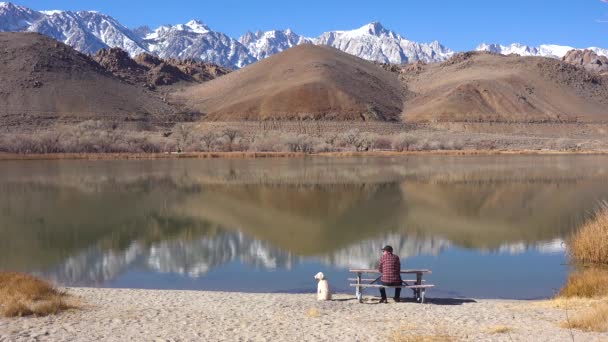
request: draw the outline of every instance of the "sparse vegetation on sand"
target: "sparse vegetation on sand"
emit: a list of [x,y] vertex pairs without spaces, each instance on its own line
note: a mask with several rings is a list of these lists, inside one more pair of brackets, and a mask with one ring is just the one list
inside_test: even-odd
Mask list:
[[404,332],[397,331],[390,336],[389,341],[394,342],[452,342],[457,340],[449,335],[411,335],[403,333]]
[[245,122],[207,123],[181,123],[166,129],[146,129],[134,127],[130,124],[100,121],[85,121],[77,124],[59,124],[30,131],[7,132],[0,135],[0,152],[22,154],[97,153],[144,153],[148,154],[177,152],[200,153],[248,152],[255,153],[339,153],[382,152],[409,153],[435,151],[545,151],[561,152],[608,151],[608,144],[597,139],[581,138],[575,134],[571,137],[555,137],[550,133],[539,132],[539,136],[521,136],[517,133],[493,134],[454,131],[449,128],[386,123],[294,122],[278,122],[250,123]]
[[73,299],[69,297],[66,293],[60,291],[47,282],[32,276],[25,274],[9,272],[0,272],[0,315],[7,317],[17,317],[34,315],[37,316],[44,316],[58,313],[62,311],[77,307]]
[[580,264],[608,264],[608,202],[604,202],[600,204],[593,217],[580,228],[571,238],[568,245],[568,254],[572,262]]
[[564,328],[569,328],[592,332],[608,332],[608,301],[604,301],[596,304],[590,309],[578,314],[566,321],[562,322],[561,326]]
[[513,330],[513,328],[506,326],[497,326],[489,328],[488,328],[487,332],[491,334],[510,334]]

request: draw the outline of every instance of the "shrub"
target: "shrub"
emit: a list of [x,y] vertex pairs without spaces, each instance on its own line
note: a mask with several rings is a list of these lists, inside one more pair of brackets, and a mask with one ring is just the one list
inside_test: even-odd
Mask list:
[[272,135],[266,135],[268,136],[259,137],[255,138],[250,145],[250,150],[257,152],[281,152],[283,147],[281,142],[278,136]]
[[377,135],[379,136],[376,136],[373,142],[373,149],[378,150],[388,150],[392,148],[392,142],[390,138],[389,137],[381,136]]
[[568,254],[571,261],[583,264],[608,264],[608,202],[602,202],[591,219],[581,226],[570,239],[568,245]]
[[406,133],[402,133],[393,137],[392,141],[392,145],[393,149],[394,149],[401,152],[405,151],[409,151],[413,146],[413,145],[417,143],[417,138]]
[[325,142],[317,142],[313,147],[313,151],[316,153],[321,153],[334,151],[335,150],[332,145],[329,144]]
[[608,302],[603,302],[596,305],[590,310],[584,312],[574,317],[570,320],[561,324],[565,328],[572,328],[592,332],[608,332]]
[[355,151],[360,151],[366,143],[364,136],[357,129],[353,129],[339,135],[336,140],[336,144],[341,147],[346,147],[346,148],[350,147],[355,149]]
[[601,268],[590,268],[575,272],[569,275],[566,285],[561,289],[558,295],[559,297],[568,298],[591,298],[608,296],[608,270]]
[[32,315],[41,316],[56,314],[64,310],[77,307],[68,295],[58,290],[47,282],[26,274],[7,272],[0,272],[0,307],[2,315],[7,317],[26,316]]

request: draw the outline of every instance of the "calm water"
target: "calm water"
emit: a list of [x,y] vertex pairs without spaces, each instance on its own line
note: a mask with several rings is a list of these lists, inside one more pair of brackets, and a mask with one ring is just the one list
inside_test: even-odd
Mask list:
[[68,286],[226,290],[258,292],[312,292],[317,288],[312,275],[321,270],[327,274],[334,290],[351,292],[347,280],[349,267],[375,267],[382,245],[391,243],[407,268],[431,268],[434,273],[427,279],[438,285],[429,296],[513,298],[535,298],[551,296],[564,282],[569,270],[565,263],[563,240],[587,216],[599,200],[608,199],[608,158],[603,156],[509,156],[461,157],[429,156],[392,158],[386,157],[334,159],[324,158],[245,160],[75,161],[25,161],[0,163],[0,270],[14,270],[34,273]]

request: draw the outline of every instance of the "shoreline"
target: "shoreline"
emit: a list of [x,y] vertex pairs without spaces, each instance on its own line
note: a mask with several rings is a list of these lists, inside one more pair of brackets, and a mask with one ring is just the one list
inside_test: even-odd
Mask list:
[[391,151],[339,152],[310,153],[294,152],[195,152],[173,153],[66,153],[32,154],[0,153],[0,161],[37,160],[146,160],[169,159],[248,159],[326,157],[334,158],[353,157],[389,157],[412,156],[479,156],[502,155],[535,155],[542,156],[565,155],[608,155],[608,150],[586,151],[528,150],[449,150],[447,151],[409,151],[405,152]]
[[580,309],[575,307],[566,310],[551,301],[507,300],[492,300],[430,299],[426,305],[408,301],[399,303],[379,304],[369,293],[364,303],[360,305],[352,294],[336,294],[331,302],[317,302],[315,294],[269,294],[214,292],[206,291],[67,288],[67,292],[79,300],[81,308],[68,311],[55,316],[22,318],[0,318],[0,340],[15,341],[46,340],[59,341],[67,340],[78,341],[94,340],[209,341],[338,341],[349,340],[406,341],[421,337],[459,341],[487,340],[494,341],[529,340],[529,336],[535,336],[535,341],[571,340],[572,335],[578,341],[606,340],[608,333],[592,333],[562,328],[561,324]]

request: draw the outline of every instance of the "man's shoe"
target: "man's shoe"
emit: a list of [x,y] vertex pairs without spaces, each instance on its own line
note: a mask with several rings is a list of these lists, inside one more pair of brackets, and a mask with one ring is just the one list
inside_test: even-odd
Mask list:
[[381,299],[379,302],[379,304],[386,303],[384,304],[388,304],[388,303],[387,299]]
[[398,297],[394,298],[394,301],[397,303],[401,302],[400,301],[400,299],[401,298]]

